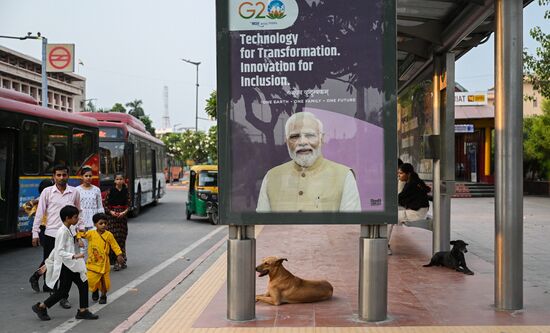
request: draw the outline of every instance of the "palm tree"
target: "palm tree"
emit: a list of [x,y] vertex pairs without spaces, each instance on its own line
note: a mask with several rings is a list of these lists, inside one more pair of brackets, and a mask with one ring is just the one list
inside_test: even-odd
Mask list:
[[145,115],[142,105],[143,104],[142,100],[136,100],[126,103],[126,107],[130,108],[129,109],[128,114],[129,114],[139,119],[143,116]]

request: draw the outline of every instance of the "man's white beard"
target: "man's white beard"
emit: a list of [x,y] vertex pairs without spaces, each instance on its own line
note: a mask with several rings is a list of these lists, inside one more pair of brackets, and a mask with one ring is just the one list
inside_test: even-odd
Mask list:
[[[320,147],[316,149],[311,148],[313,153],[309,154],[298,154],[294,151],[290,151],[292,150],[287,146],[288,151],[290,156],[294,161],[296,163],[302,167],[306,168],[312,166],[320,155]],[[296,148],[297,151],[300,148]]]

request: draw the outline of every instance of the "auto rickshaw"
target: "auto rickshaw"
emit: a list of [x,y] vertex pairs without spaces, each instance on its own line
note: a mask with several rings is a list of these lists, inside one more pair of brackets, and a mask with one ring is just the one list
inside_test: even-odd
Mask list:
[[218,224],[219,220],[218,215],[218,182],[217,184],[218,169],[217,165],[197,165],[190,168],[188,196],[186,204],[186,216],[187,220],[190,220],[192,215],[204,217],[208,217],[212,224]]

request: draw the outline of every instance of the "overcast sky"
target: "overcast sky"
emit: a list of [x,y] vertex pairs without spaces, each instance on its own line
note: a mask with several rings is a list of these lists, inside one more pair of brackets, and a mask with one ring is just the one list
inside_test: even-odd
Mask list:
[[[199,117],[207,118],[204,112],[205,101],[216,86],[215,0],[171,0],[144,1],[116,0],[49,0],[0,0],[0,35],[24,35],[28,32],[41,32],[52,43],[75,43],[76,57],[85,64],[77,67],[77,73],[87,78],[87,98],[95,98],[94,102],[100,107],[109,108],[116,102],[124,103],[141,98],[146,113],[150,115],[156,128],[161,128],[164,110],[163,89],[167,85],[169,92],[169,109],[171,125],[194,127],[195,117],[195,83],[196,67],[180,60],[184,58],[201,62],[199,69]],[[494,42],[492,37],[488,42],[472,50],[458,61],[456,67],[456,80],[470,91],[485,90],[493,86],[493,54]],[[534,2],[524,10],[524,46],[533,51],[535,44],[528,35],[529,28],[538,25],[546,32],[550,31],[550,22],[543,19],[543,10]],[[0,44],[37,58],[41,57],[41,42],[30,40],[23,41],[0,39]],[[214,123],[199,119],[199,129],[206,129]]]

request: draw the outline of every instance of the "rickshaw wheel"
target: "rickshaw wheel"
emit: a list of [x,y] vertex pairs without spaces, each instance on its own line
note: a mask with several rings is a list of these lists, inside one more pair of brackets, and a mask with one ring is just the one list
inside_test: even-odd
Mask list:
[[189,220],[191,219],[191,213],[188,208],[186,204],[185,212],[186,210],[186,219]]
[[217,211],[210,213],[209,215],[210,221],[212,225],[217,225],[219,222],[219,217]]

